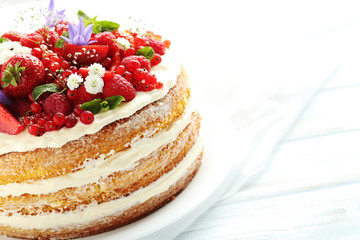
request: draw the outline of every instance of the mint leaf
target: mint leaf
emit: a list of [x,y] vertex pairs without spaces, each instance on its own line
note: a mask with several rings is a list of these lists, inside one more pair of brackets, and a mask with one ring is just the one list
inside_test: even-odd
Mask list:
[[96,114],[100,112],[102,108],[101,105],[102,99],[94,99],[94,100],[84,103],[80,105],[80,109],[91,111],[94,114]]
[[82,20],[90,20],[91,18],[82,11],[80,9],[77,14],[79,19],[80,19],[80,17],[84,19]]
[[0,43],[6,42],[10,40],[9,39],[0,37]]
[[46,84],[35,87],[32,94],[33,94],[33,100],[36,101],[43,93],[48,92],[60,92],[59,87],[57,84],[53,83],[48,83],[50,84]]
[[149,60],[151,60],[153,57],[155,53],[153,49],[153,48],[146,46],[141,48],[136,51],[135,55],[141,55],[148,59]]
[[99,21],[97,20],[97,16],[93,18],[90,17],[83,12],[84,11],[79,10],[77,15],[79,19],[82,18],[84,22],[85,27],[86,26],[90,24],[93,24],[93,28],[92,31],[94,34],[107,31],[111,32],[119,28],[120,26],[120,25],[114,22],[110,21],[104,21],[106,20]]
[[125,100],[125,98],[119,95],[115,96],[112,96],[105,99],[105,100],[108,104],[110,110],[115,109],[121,102]]

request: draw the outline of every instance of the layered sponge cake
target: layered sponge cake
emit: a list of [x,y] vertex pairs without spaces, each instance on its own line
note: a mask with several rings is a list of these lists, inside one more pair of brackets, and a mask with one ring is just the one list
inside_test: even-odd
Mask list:
[[[92,235],[123,226],[146,216],[169,202],[188,185],[197,172],[201,163],[203,147],[199,138],[200,116],[192,103],[187,74],[170,49],[170,42],[151,32],[141,33],[119,31],[115,23],[107,31],[94,32],[95,21],[88,25],[81,17],[78,24],[69,23],[58,16],[58,22],[52,21],[39,31],[27,34],[12,31],[3,34],[0,49],[10,49],[5,45],[13,45],[12,49],[21,49],[21,54],[14,51],[2,62],[2,81],[0,113],[0,235],[22,238],[41,239],[66,239]],[[90,38],[81,41],[76,35]],[[49,6],[49,12],[54,8],[52,1]]]

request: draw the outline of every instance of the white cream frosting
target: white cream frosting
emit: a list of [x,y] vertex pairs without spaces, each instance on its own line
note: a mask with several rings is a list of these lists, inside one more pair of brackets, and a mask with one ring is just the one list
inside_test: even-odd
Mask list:
[[172,52],[173,51],[168,51],[162,58],[162,62],[158,65],[152,68],[150,72],[154,73],[159,81],[164,83],[163,89],[156,90],[158,89],[148,92],[137,92],[136,96],[132,101],[121,103],[117,109],[104,112],[95,115],[95,121],[89,125],[82,124],[80,121],[74,128],[63,128],[58,131],[47,132],[43,136],[39,137],[32,136],[26,130],[17,135],[9,135],[5,133],[0,133],[0,154],[3,154],[11,152],[21,152],[33,150],[37,148],[41,148],[52,147],[57,148],[62,146],[68,142],[79,138],[87,134],[93,134],[97,132],[107,125],[119,119],[126,118],[130,116],[140,109],[149,104],[164,97],[173,86],[175,86],[177,78],[181,70],[181,65],[178,60]]
[[91,161],[82,169],[76,172],[60,176],[28,183],[12,183],[5,185],[0,185],[0,196],[9,196],[7,195],[18,196],[26,193],[33,194],[45,194],[71,187],[79,187],[90,183],[97,182],[101,177],[105,177],[116,171],[131,169],[137,165],[138,160],[149,155],[151,153],[160,147],[174,141],[190,122],[192,113],[194,109],[193,105],[189,103],[182,117],[177,120],[168,128],[158,133],[150,138],[144,138],[136,142],[127,150],[114,154],[112,150],[107,156],[103,155],[99,158]]
[[203,145],[201,140],[199,139],[181,162],[172,170],[147,187],[139,190],[127,197],[123,197],[112,201],[90,206],[78,211],[63,213],[57,213],[35,216],[24,216],[20,215],[6,216],[0,216],[0,224],[18,228],[29,229],[36,228],[40,229],[53,228],[69,225],[85,224],[103,217],[110,216],[114,214],[120,213],[136,204],[140,204],[154,196],[168,190],[171,185],[181,179],[202,151]]

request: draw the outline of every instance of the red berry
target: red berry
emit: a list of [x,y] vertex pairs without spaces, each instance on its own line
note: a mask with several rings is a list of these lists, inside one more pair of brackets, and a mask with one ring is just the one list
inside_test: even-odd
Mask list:
[[148,73],[147,75],[146,73],[145,79],[145,83],[154,85],[157,81],[157,79],[155,75],[150,73]]
[[68,70],[65,70],[62,74],[63,79],[66,79],[72,74],[74,73],[72,71],[67,69]]
[[113,80],[109,82],[106,83],[103,89],[103,97],[105,98],[113,96],[120,95],[124,97],[126,101],[130,101],[135,97],[136,93],[136,92],[132,85],[124,78],[117,74],[115,74]]
[[33,48],[31,51],[31,55],[32,55],[40,59],[42,58],[42,50],[39,48]]
[[12,41],[16,41],[19,42],[24,34],[14,31],[10,31],[5,33],[0,37],[5,38],[6,38]]
[[51,63],[51,62],[50,58],[46,57],[44,58],[42,58],[41,62],[42,62],[45,68],[49,68],[49,67]]
[[49,65],[49,69],[53,72],[55,72],[59,70],[60,70],[61,66],[60,63],[59,63],[55,61],[53,62]]
[[43,39],[41,35],[36,33],[31,33],[26,35],[21,38],[20,43],[21,45],[26,47],[33,48],[40,47],[40,45],[43,41]]
[[140,37],[135,37],[134,40],[134,44],[136,47],[141,46],[145,46],[146,42],[146,40]]
[[66,119],[65,115],[63,113],[59,112],[57,113],[55,113],[53,117],[53,121],[55,124],[57,126],[61,127],[65,125]]
[[[122,66],[123,64],[125,68],[131,72],[132,72],[137,68],[144,68],[148,71],[150,71],[151,65],[150,61],[143,56],[137,55],[132,55],[134,56],[129,56],[122,59]],[[140,63],[140,67],[138,64],[131,63],[129,62],[134,62],[132,61],[137,61]],[[130,67],[129,65],[130,63]]]
[[163,87],[163,83],[162,82],[159,82],[155,83],[154,87],[157,89],[161,89]]
[[59,56],[55,55],[51,55],[50,58],[50,59],[52,62],[56,62],[60,64],[60,60]]
[[76,94],[77,96],[75,101],[72,102],[75,104],[80,104],[94,100],[94,99],[103,98],[103,94],[102,93],[92,94],[87,92],[85,86],[83,85],[76,90]]
[[22,123],[26,126],[30,124],[34,123],[32,118],[30,116],[26,116],[22,119]]
[[124,54],[124,57],[131,56],[135,54],[136,52],[135,48],[131,47],[127,49]]
[[128,71],[126,71],[122,74],[122,78],[123,76],[128,82],[132,83],[133,82],[133,78],[132,74]]
[[43,133],[43,131],[41,130],[39,125],[34,123],[32,125],[31,123],[28,129],[29,133],[32,135],[37,136],[41,136]]
[[70,64],[68,61],[64,60],[63,60],[59,63],[61,64],[61,68],[64,70],[65,70],[69,69],[71,65]]
[[141,80],[145,79],[145,77],[148,73],[149,72],[145,69],[139,68],[135,70],[132,75],[133,75],[134,79],[137,80]]
[[106,57],[101,63],[101,64],[105,69],[109,69],[112,63],[112,59],[110,57]]
[[50,113],[55,114],[59,112],[65,114],[63,115],[68,115],[72,112],[73,108],[72,109],[72,104],[68,98],[63,94],[59,93],[52,93],[49,97],[45,99],[44,106],[43,105],[45,114],[46,113]]
[[165,53],[165,49],[166,47],[164,43],[158,40],[148,37],[147,36],[146,41],[148,46],[152,47],[155,52],[156,53],[162,55],[166,54]]
[[94,114],[92,112],[88,111],[83,111],[80,115],[80,120],[82,123],[87,125],[92,123],[94,120]]
[[53,117],[53,114],[49,113],[46,113],[45,116],[45,120],[50,121],[52,121]]
[[77,119],[76,117],[72,116],[67,116],[66,119],[65,125],[67,128],[71,128],[75,126],[76,125],[78,120]]
[[42,127],[44,127],[46,122],[47,122],[46,119],[42,118],[40,118],[37,120],[37,124]]
[[52,131],[57,129],[57,127],[53,121],[52,120],[48,120],[45,124],[44,127],[45,131]]
[[79,117],[80,115],[80,114],[85,110],[80,108],[81,104],[77,104],[74,108],[74,112],[75,116]]
[[100,45],[107,45],[109,48],[107,56],[111,58],[115,55],[115,53],[119,51],[120,50],[120,46],[119,45],[116,41],[116,38],[114,34],[110,32],[100,32],[102,33],[97,33],[93,38],[96,42],[93,44]]
[[28,111],[30,111],[30,108],[31,104],[29,100],[25,98],[16,98],[13,102],[9,109],[12,114],[16,117],[21,117],[27,115]]
[[68,89],[66,95],[67,93],[67,98],[71,101],[75,101],[77,97],[77,91],[75,90]]
[[127,64],[127,68],[130,72],[134,72],[135,70],[141,67],[141,63],[139,61],[135,60],[130,60]]
[[143,90],[144,91],[146,92],[154,90],[155,86],[154,88],[154,85],[150,84],[145,84]]
[[118,66],[115,70],[115,73],[121,75],[126,71],[125,67],[122,65]]
[[155,66],[159,64],[162,60],[160,55],[158,54],[156,52],[151,60],[151,66]]
[[37,114],[41,113],[42,111],[42,105],[41,107],[40,103],[36,102],[32,102],[30,106],[30,109],[32,113]]

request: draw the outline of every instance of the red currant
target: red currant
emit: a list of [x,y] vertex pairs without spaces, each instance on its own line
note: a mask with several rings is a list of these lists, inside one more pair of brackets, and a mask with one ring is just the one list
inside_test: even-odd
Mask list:
[[37,120],[37,124],[42,127],[44,127],[46,123],[47,122],[45,118],[40,118]]
[[22,123],[26,126],[30,124],[34,123],[32,118],[29,116],[25,116],[22,121]]
[[74,73],[72,71],[67,69],[68,70],[65,70],[62,74],[63,79],[66,79],[72,74]]
[[51,63],[51,62],[50,58],[46,57],[43,57],[41,61],[43,64],[45,68],[49,68],[49,67]]
[[55,61],[53,62],[49,65],[49,69],[53,72],[55,72],[59,70],[60,70],[61,66],[60,63],[59,63]]
[[134,55],[136,53],[135,48],[131,47],[127,49],[124,54],[124,57]]
[[145,82],[148,84],[150,84],[154,85],[157,81],[157,79],[155,75],[153,74],[147,73],[149,74],[146,74],[145,78]]
[[133,78],[132,74],[128,71],[125,71],[122,75],[128,82],[132,83],[133,82]]
[[45,123],[44,127],[46,132],[47,131],[52,131],[57,129],[57,128],[54,122],[50,120],[49,120]]
[[44,133],[43,132],[38,124],[31,124],[28,129],[29,133],[32,135],[36,136],[40,136]]
[[94,120],[94,114],[92,112],[85,110],[87,111],[83,111],[80,115],[80,120],[82,123],[87,125],[92,123]]
[[68,89],[66,94],[68,99],[72,101],[75,101],[77,98],[77,91],[75,90]]
[[80,108],[81,104],[77,104],[76,106],[75,104],[74,111],[75,116],[80,117],[80,114],[85,110]]
[[112,59],[108,57],[106,57],[101,63],[101,64],[105,69],[109,69],[110,68],[112,63]]
[[115,71],[116,73],[117,74],[122,75],[126,70],[124,66],[122,65],[121,65],[117,67]]
[[151,66],[155,66],[159,64],[162,60],[161,56],[159,54],[155,53],[151,60]]
[[59,113],[55,113],[53,117],[53,121],[57,127],[58,126],[61,127],[65,125],[66,119],[65,115],[63,113],[57,112]]
[[42,58],[42,50],[39,48],[33,48],[31,51],[31,55],[32,55],[40,59]]
[[155,83],[154,87],[157,89],[161,89],[163,87],[163,83],[162,82],[159,82]]
[[36,102],[32,102],[30,106],[30,109],[32,113],[37,114],[41,113],[42,111],[42,105],[41,107],[40,103]]
[[71,65],[70,64],[68,61],[64,60],[63,60],[59,63],[61,64],[61,68],[64,70],[65,70],[69,69]]
[[144,89],[143,87],[143,91],[147,92],[150,91],[154,90],[155,86],[154,88],[154,85],[150,84],[145,84]]
[[72,116],[67,116],[66,119],[65,125],[67,128],[71,128],[75,126],[76,125],[78,121],[76,117]]
[[135,70],[132,75],[133,75],[134,79],[137,80],[141,80],[145,79],[145,77],[148,73],[149,72],[145,69],[139,68]]
[[60,64],[60,60],[59,56],[55,55],[51,55],[50,58],[51,61],[56,62]]

